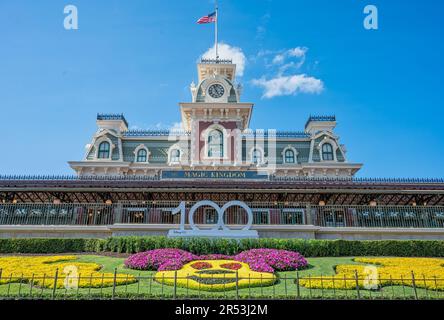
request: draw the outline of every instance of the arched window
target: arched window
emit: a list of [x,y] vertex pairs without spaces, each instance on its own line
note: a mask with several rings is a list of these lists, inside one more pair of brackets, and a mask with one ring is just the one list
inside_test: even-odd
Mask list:
[[224,156],[223,152],[224,148],[223,141],[223,133],[219,130],[213,130],[209,133],[207,142],[208,144],[208,157],[213,157],[220,158]]
[[175,163],[179,163],[180,161],[180,150],[178,149],[173,149],[171,152],[170,158],[170,162]]
[[322,159],[325,161],[330,161],[334,160],[333,149],[332,145],[329,143],[324,143],[322,146]]
[[284,157],[285,155],[285,163],[295,163],[295,154],[293,150],[289,149],[288,148],[285,152]]
[[139,149],[137,153],[137,157],[136,161],[139,162],[147,162],[147,153],[146,149]]
[[252,153],[252,160],[253,164],[260,164],[262,161],[262,152],[260,150],[256,149],[254,149]]
[[102,142],[101,142],[98,149],[98,153],[97,157],[100,159],[106,159],[110,158],[110,143],[106,141]]

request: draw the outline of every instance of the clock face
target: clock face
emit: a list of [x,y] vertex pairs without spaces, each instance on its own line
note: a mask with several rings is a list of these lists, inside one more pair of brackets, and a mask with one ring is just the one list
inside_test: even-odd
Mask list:
[[214,84],[209,87],[208,92],[211,97],[217,99],[217,98],[221,98],[224,94],[225,90],[223,86],[220,84]]

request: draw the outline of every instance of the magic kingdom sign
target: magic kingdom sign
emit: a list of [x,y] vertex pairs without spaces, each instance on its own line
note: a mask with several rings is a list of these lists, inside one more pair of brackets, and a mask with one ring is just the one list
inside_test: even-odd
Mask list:
[[161,174],[161,179],[205,179],[228,180],[267,180],[269,175],[256,171],[235,171],[201,170],[163,170]]

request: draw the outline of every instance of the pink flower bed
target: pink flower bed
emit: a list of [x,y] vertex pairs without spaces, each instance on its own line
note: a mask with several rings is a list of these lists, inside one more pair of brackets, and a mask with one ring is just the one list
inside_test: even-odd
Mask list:
[[198,257],[189,252],[183,250],[177,249],[157,249],[139,253],[132,255],[125,260],[125,266],[132,269],[147,270],[157,270],[159,271],[176,270],[180,269],[183,265],[191,261],[199,259]]
[[239,253],[233,259],[239,261],[249,264],[250,268],[255,271],[263,272],[286,271],[297,270],[306,267],[308,263],[304,257],[300,253],[292,251],[273,249],[252,249]]
[[125,262],[125,266],[132,269],[165,271],[170,270],[178,270],[182,268],[185,263],[196,260],[233,260],[247,263],[253,271],[262,272],[268,272],[297,270],[306,267],[308,263],[304,257],[297,252],[284,250],[272,249],[253,249],[242,252],[234,256],[230,256],[219,254],[214,254],[198,256],[186,251],[178,249],[156,249],[131,255]]

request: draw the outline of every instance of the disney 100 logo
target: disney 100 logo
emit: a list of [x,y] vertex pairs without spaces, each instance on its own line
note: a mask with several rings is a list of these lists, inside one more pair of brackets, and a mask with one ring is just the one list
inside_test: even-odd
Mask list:
[[[188,220],[190,229],[185,229],[186,211],[186,204],[183,200],[176,209],[171,210],[173,215],[180,213],[180,221],[179,230],[175,229],[169,230],[168,237],[194,237],[198,236],[205,237],[248,238],[258,238],[258,234],[256,230],[250,230],[253,222],[253,216],[251,208],[246,204],[244,202],[235,200],[226,203],[221,207],[213,201],[205,200],[198,202],[192,206],[188,213]],[[235,230],[228,228],[224,222],[224,214],[229,207],[239,207],[245,210],[247,217],[247,222],[241,229]],[[217,212],[217,221],[213,228],[209,229],[201,229],[194,223],[194,214],[200,207],[211,207]]]

